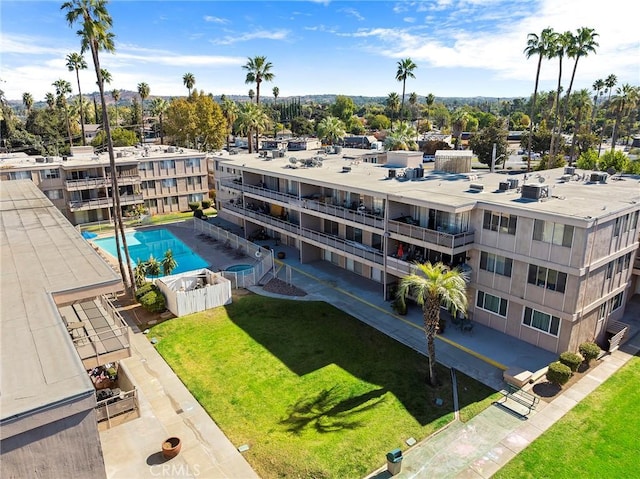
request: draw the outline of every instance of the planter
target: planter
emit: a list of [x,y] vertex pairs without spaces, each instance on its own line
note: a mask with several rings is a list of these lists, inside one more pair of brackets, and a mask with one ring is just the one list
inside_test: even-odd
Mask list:
[[165,459],[170,459],[178,455],[180,451],[181,447],[181,439],[177,437],[171,437],[167,439],[162,443],[162,453]]

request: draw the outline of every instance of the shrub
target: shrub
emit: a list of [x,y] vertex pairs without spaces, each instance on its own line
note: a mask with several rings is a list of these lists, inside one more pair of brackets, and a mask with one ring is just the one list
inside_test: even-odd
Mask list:
[[136,290],[135,297],[136,295],[136,299],[139,303],[141,298],[155,287],[153,283],[149,282],[146,282]]
[[601,353],[601,349],[596,343],[592,342],[585,342],[579,345],[579,350],[580,354],[584,357],[584,361],[586,362],[587,366],[590,366],[590,362],[598,357]]
[[188,204],[189,208],[193,211],[196,211],[200,206],[200,202],[196,202],[198,201],[194,202],[189,202]]
[[407,313],[408,308],[406,302],[407,301],[403,301],[399,298],[397,298],[392,302],[392,307],[395,312],[400,315],[406,315]]
[[202,209],[207,209],[211,207],[212,203],[213,202],[209,199],[203,199],[201,203]]
[[140,298],[140,303],[142,307],[151,312],[157,313],[162,312],[166,309],[166,301],[164,295],[154,287],[153,289]]
[[559,361],[570,368],[572,372],[575,372],[583,361],[583,358],[579,354],[567,351],[562,353],[559,358]]
[[198,208],[194,210],[194,217],[198,218],[202,218],[204,214],[202,209]]
[[563,364],[559,361],[557,361],[550,364],[547,371],[546,376],[547,380],[552,383],[561,386],[565,384],[570,378],[572,374],[571,369],[567,366]]

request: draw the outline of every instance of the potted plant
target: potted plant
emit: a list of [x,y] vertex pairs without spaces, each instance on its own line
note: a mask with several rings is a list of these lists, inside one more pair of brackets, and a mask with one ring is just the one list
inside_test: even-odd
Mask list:
[[177,437],[171,437],[167,439],[162,443],[162,453],[165,459],[170,459],[178,455],[180,451],[181,447],[181,439]]

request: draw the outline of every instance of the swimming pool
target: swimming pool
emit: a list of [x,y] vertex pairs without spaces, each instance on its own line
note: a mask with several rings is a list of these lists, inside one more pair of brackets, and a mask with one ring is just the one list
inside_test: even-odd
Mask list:
[[[174,274],[208,267],[207,262],[192,251],[179,239],[166,229],[154,229],[137,231],[126,234],[127,244],[133,267],[135,266],[138,260],[147,261],[151,255],[161,262],[166,252],[170,248],[177,263],[177,267],[171,272]],[[107,252],[112,256],[117,258],[116,246],[114,237],[95,239],[95,244]],[[121,250],[124,255],[124,250],[121,244]]]
[[225,271],[232,272],[242,272],[253,269],[253,266],[248,264],[236,264],[238,265],[233,265],[225,269]]

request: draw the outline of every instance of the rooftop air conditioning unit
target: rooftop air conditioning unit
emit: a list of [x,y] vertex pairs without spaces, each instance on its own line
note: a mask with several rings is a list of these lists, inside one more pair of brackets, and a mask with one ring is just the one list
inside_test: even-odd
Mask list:
[[342,172],[345,173],[347,173],[351,171],[351,167],[349,166],[343,166],[342,168]]
[[470,190],[477,191],[483,191],[484,189],[484,185],[475,183],[471,183],[469,187]]
[[121,158],[123,157],[123,153],[121,152],[116,152],[116,158]]
[[46,157],[46,162],[48,163],[52,163],[54,162],[54,158],[52,157]]
[[415,178],[423,178],[424,176],[424,169],[422,168],[415,168],[414,170],[414,174]]
[[567,175],[574,175],[575,173],[575,167],[565,167],[564,170],[564,174]]
[[594,172],[596,173],[591,173],[590,178],[590,182],[593,183],[606,183],[607,177],[608,179],[608,174],[603,172]]
[[389,169],[388,172],[388,178],[395,178],[396,176],[396,170],[394,169]]
[[525,199],[539,200],[543,198],[549,198],[549,185],[539,184],[528,184],[522,186],[522,198]]
[[43,157],[36,157],[35,159],[36,163],[43,163],[45,162],[45,158]]
[[175,146],[169,146],[167,149],[167,153],[175,153],[176,151],[176,150]]
[[505,191],[509,190],[509,183],[507,182],[500,182],[499,185],[499,191]]

